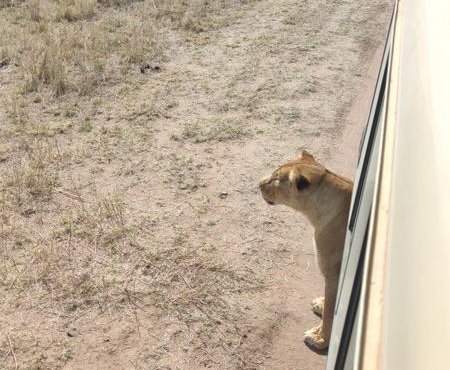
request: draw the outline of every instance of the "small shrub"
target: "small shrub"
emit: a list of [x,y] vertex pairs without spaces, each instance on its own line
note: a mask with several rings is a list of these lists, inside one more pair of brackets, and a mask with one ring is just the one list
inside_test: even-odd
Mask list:
[[97,0],[60,0],[59,4],[57,8],[55,16],[56,20],[66,20],[70,22],[88,19],[92,18],[95,12],[95,9],[97,5]]
[[80,127],[80,132],[91,132],[93,128],[93,127],[90,121],[84,121]]
[[28,76],[26,82],[25,91],[29,92],[38,90],[41,85],[49,86],[56,95],[61,95],[66,92],[69,86],[66,65],[68,56],[62,40],[56,36],[48,34],[45,39],[32,46],[28,58],[24,59],[24,67]]

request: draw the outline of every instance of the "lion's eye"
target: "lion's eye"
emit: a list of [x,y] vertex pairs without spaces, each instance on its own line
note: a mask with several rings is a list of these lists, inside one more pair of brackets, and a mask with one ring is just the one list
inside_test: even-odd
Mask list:
[[300,191],[305,189],[309,187],[310,183],[304,176],[299,176],[296,181],[296,188]]

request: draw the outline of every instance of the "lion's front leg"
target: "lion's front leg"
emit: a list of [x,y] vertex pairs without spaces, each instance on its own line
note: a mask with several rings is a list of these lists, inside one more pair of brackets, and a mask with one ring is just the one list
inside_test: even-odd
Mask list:
[[319,350],[322,350],[327,348],[329,344],[331,333],[333,318],[334,308],[336,299],[337,291],[337,278],[332,279],[330,278],[325,278],[325,295],[323,303],[323,309],[322,320],[321,324],[305,332],[305,336],[304,339],[306,343]]

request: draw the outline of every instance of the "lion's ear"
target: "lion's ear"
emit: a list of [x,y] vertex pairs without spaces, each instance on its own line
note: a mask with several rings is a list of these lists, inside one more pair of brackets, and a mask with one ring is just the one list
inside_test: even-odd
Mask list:
[[303,150],[301,154],[300,155],[300,159],[306,162],[315,162],[315,160],[313,156],[306,150]]

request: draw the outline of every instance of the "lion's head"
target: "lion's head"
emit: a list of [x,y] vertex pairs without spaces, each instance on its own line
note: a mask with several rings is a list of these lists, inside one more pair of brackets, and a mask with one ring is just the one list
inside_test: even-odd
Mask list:
[[297,160],[289,161],[278,168],[270,175],[263,177],[259,183],[263,198],[271,205],[278,204],[284,204],[302,212],[309,201],[311,195],[318,189],[327,171],[324,166],[315,161],[314,157],[305,150],[304,150]]

